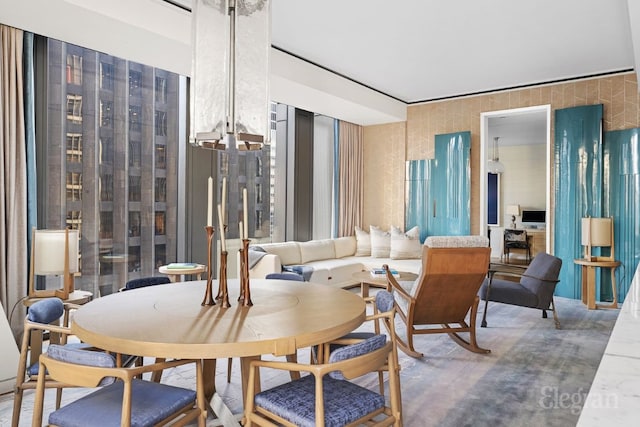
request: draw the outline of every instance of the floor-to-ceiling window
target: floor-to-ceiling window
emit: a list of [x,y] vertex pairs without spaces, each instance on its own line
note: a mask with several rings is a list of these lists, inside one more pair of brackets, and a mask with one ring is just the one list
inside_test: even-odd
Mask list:
[[81,231],[80,258],[81,271],[75,282],[77,288],[92,291],[95,295],[112,293],[132,278],[157,274],[157,267],[175,259],[177,247],[176,222],[178,191],[178,146],[186,137],[179,134],[179,110],[186,101],[186,94],[180,92],[179,75],[56,40],[38,38],[39,51],[36,73],[42,77],[37,82],[39,112],[37,137],[39,146],[38,170],[39,178],[39,228],[56,228],[69,227]]

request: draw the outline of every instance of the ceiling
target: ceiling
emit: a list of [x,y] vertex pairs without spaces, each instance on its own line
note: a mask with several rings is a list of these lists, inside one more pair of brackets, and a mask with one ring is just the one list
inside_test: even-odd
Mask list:
[[627,0],[548,0],[526,1],[500,0],[462,0],[445,2],[440,0],[322,0],[272,0],[272,45],[276,47],[404,102],[413,103],[613,72],[634,69],[634,50]]

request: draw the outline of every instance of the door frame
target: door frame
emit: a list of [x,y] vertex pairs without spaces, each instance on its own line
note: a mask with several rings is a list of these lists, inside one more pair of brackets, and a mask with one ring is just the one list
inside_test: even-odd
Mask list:
[[551,104],[486,112],[480,113],[480,159],[479,178],[480,188],[479,219],[480,235],[488,236],[487,213],[487,162],[490,151],[489,124],[489,119],[497,117],[502,117],[512,115],[519,115],[536,112],[544,112],[546,116],[546,193],[545,199],[546,207],[546,221],[545,225],[546,237],[546,252],[551,253],[552,220],[551,201],[551,152],[552,148],[551,141]]

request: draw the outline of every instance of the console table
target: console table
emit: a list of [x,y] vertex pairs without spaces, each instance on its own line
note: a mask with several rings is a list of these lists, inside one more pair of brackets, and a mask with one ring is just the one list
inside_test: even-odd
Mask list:
[[[573,260],[575,264],[581,266],[582,302],[587,305],[587,309],[606,308],[617,308],[617,296],[615,271],[621,263],[615,260],[596,260],[592,261],[578,258]],[[606,268],[610,269],[611,277],[611,282],[613,298],[613,302],[609,304],[598,304],[596,301],[596,268]]]

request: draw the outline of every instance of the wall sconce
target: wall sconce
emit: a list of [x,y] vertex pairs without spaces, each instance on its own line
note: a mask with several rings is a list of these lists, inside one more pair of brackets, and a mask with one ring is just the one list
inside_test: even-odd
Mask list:
[[493,141],[494,141],[492,149],[492,153],[491,158],[487,163],[487,172],[495,174],[499,174],[504,172],[504,165],[499,161],[499,157],[498,144],[499,137],[494,137]]
[[[32,240],[30,269],[29,298],[56,297],[66,300],[74,290],[74,274],[79,272],[79,261],[78,257],[79,247],[79,235],[78,230],[37,230],[33,228],[32,233]],[[58,289],[44,290],[36,290],[35,285],[35,275],[57,275],[63,277],[63,287]]]
[[511,220],[510,228],[515,229],[516,229],[516,222],[515,224],[516,216],[520,216],[520,207],[517,203],[516,205],[508,205],[506,209],[506,214],[508,215],[512,215]]
[[270,0],[194,0],[192,10],[192,73],[190,83],[190,112],[191,118],[190,143],[195,146],[212,149],[226,149],[230,142],[235,141],[239,150],[258,150],[269,140],[270,132],[269,120],[270,104],[268,87],[269,75],[270,29]]
[[[581,243],[585,248],[585,253],[584,258],[589,261],[609,261],[615,259],[614,252],[614,226],[612,217],[596,218],[590,217],[586,217],[581,219]],[[591,256],[592,247],[610,247],[610,256]]]

